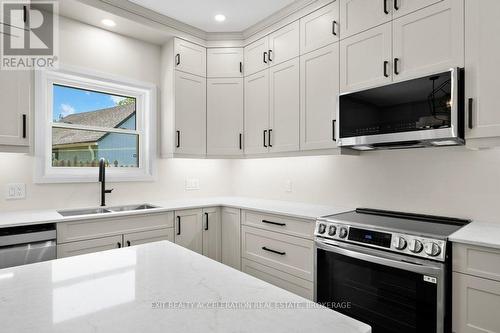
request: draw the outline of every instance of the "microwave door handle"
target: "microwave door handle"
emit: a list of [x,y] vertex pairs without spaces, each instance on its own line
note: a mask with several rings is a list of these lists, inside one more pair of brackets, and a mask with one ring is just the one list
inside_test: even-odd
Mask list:
[[356,259],[382,265],[413,272],[432,276],[436,276],[440,277],[442,274],[440,268],[431,266],[424,265],[382,257],[368,254],[343,248],[333,245],[316,242],[316,247],[324,250],[330,252]]

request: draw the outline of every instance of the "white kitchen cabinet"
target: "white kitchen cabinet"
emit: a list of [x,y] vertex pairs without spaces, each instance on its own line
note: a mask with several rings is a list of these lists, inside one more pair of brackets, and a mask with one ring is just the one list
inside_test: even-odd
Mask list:
[[0,102],[1,100],[0,113],[1,118],[0,125],[0,151],[13,151],[6,148],[8,147],[15,148],[25,147],[29,146],[29,120],[31,113],[31,78],[32,72],[23,70],[19,71],[0,70]]
[[243,118],[244,114],[243,109],[243,78],[223,78],[219,79],[207,79],[207,155],[229,155],[234,156],[243,154]]
[[444,0],[393,0],[393,18],[397,18],[403,16],[412,12]]
[[[497,91],[500,84],[500,76],[498,72],[498,59],[500,59],[500,45],[497,41],[500,28],[500,1],[494,0],[465,0],[465,54],[466,100],[471,108],[467,113],[467,129],[466,134],[467,144],[473,143],[471,139],[498,139],[493,145],[500,145],[500,114],[498,107]],[[474,142],[477,146],[486,146],[490,143]]]
[[339,92],[339,44],[335,43],[302,56],[300,67],[301,74],[300,85],[300,146],[301,150],[321,149],[336,148],[335,135],[337,100]]
[[295,151],[299,150],[299,138],[300,98],[300,64],[299,57],[275,66],[270,69],[270,91],[269,95],[270,105],[270,128],[268,134],[268,143],[270,152],[278,152]]
[[207,51],[207,78],[237,78],[243,76],[243,48],[209,48]]
[[340,89],[341,93],[348,92],[371,87],[392,82],[392,50],[392,28],[390,22],[380,26],[359,34],[340,41]]
[[236,269],[241,270],[241,235],[240,210],[233,208],[223,207],[221,211],[221,262]]
[[174,237],[175,243],[179,245],[201,254],[203,253],[203,241],[202,228],[203,224],[202,211],[201,209],[193,209],[189,210],[175,211],[175,233]]
[[212,259],[221,262],[221,239],[222,235],[221,230],[221,216],[219,207],[212,208],[203,208],[203,228],[202,235],[203,249],[202,254]]
[[269,35],[269,48],[268,59],[270,66],[277,65],[299,56],[300,52],[300,21],[296,21],[274,32]]
[[393,21],[393,35],[394,81],[398,81],[428,75],[454,67],[463,67],[464,63],[464,11],[463,0],[443,0],[438,3],[399,18]]
[[206,79],[198,76],[179,71],[175,71],[175,125],[176,135],[175,152],[180,154],[191,155],[205,155],[206,151]]
[[249,45],[244,48],[244,75],[248,76],[268,68],[269,66],[268,58],[269,46],[269,40],[267,36],[256,41]]
[[193,43],[177,38],[175,38],[174,47],[175,59],[174,57],[175,65],[175,69],[181,71],[195,75],[199,76],[206,77],[206,49],[203,47]]
[[122,234],[116,236],[106,237],[81,241],[62,244],[57,244],[57,258],[62,258],[104,251],[119,248],[123,246]]
[[143,244],[160,241],[166,240],[174,243],[174,228],[169,228],[167,229],[163,229],[146,231],[142,232],[125,234],[123,236],[123,246],[131,246]]
[[332,3],[319,9],[308,15],[300,19],[300,55],[316,50],[339,40],[340,33],[339,18],[339,0],[337,0]]
[[392,0],[336,0],[340,2],[340,33],[342,39],[356,34],[388,22],[392,20]]
[[245,77],[244,110],[244,124],[245,128],[244,132],[244,148],[245,154],[267,153],[268,149],[267,140],[267,135],[269,128],[269,71],[265,70],[255,74]]

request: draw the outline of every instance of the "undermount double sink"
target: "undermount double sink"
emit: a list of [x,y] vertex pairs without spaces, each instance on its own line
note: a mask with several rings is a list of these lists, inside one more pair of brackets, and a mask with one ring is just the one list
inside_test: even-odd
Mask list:
[[154,209],[159,207],[148,204],[142,204],[138,205],[131,205],[111,207],[102,208],[82,209],[70,210],[58,211],[59,214],[65,217],[81,216],[112,213],[125,212],[138,211]]

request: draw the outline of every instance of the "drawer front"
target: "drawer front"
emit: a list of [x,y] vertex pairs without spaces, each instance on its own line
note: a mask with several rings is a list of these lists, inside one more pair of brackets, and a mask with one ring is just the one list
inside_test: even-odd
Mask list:
[[315,225],[315,221],[298,219],[281,216],[250,211],[243,211],[242,220],[242,224],[288,234],[301,237],[312,239],[313,237]]
[[476,276],[500,281],[500,250],[489,248],[454,243],[453,248],[453,270],[459,272]]
[[166,229],[161,229],[142,232],[127,234],[124,235],[124,246],[131,246],[149,243],[161,241],[166,240],[174,243],[174,228],[168,228]]
[[57,245],[57,258],[62,258],[104,251],[119,248],[123,246],[122,241],[122,236],[120,235],[118,236],[106,237],[102,238],[82,241],[64,244]]
[[242,226],[242,257],[271,267],[281,271],[309,281],[313,281],[313,252],[314,247],[313,241],[269,231],[251,227]]
[[257,278],[310,300],[313,300],[314,294],[314,286],[313,282],[302,279],[261,264],[243,258],[242,263],[242,271]]
[[173,212],[167,212],[169,213],[146,215],[141,215],[100,219],[69,222],[61,223],[57,224],[57,239],[58,243],[64,243],[97,238],[121,234],[145,231],[154,229],[173,228]]

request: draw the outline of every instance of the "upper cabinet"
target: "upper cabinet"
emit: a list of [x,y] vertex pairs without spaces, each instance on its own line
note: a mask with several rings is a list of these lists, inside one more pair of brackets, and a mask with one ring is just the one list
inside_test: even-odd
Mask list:
[[[341,38],[345,38],[369,29],[390,21],[392,20],[392,10],[391,6],[393,0],[336,0],[340,2],[340,28]],[[416,0],[407,0],[411,2]]]
[[237,78],[243,76],[243,48],[212,48],[207,50],[207,78]]
[[268,61],[270,66],[277,65],[299,56],[300,50],[300,21],[296,21],[276,31],[269,35],[269,42]]
[[176,37],[174,44],[175,62],[175,66],[176,70],[182,71],[188,73],[199,76],[206,77],[206,61],[207,57],[205,48],[196,44],[177,38]]
[[20,148],[29,147],[29,120],[31,113],[31,71],[20,71],[0,70],[0,114],[2,121],[0,121],[0,151],[16,151]]
[[269,126],[269,71],[265,70],[246,77],[244,81],[244,124],[245,128],[244,133],[244,150],[246,154],[258,154],[268,152],[268,146],[267,142]]
[[300,53],[303,54],[313,51],[337,41],[338,41],[340,36],[339,2],[338,0],[300,19]]
[[268,58],[269,46],[269,41],[267,36],[256,41],[249,45],[244,48],[244,72],[245,76],[251,75],[265,69],[269,66]]

